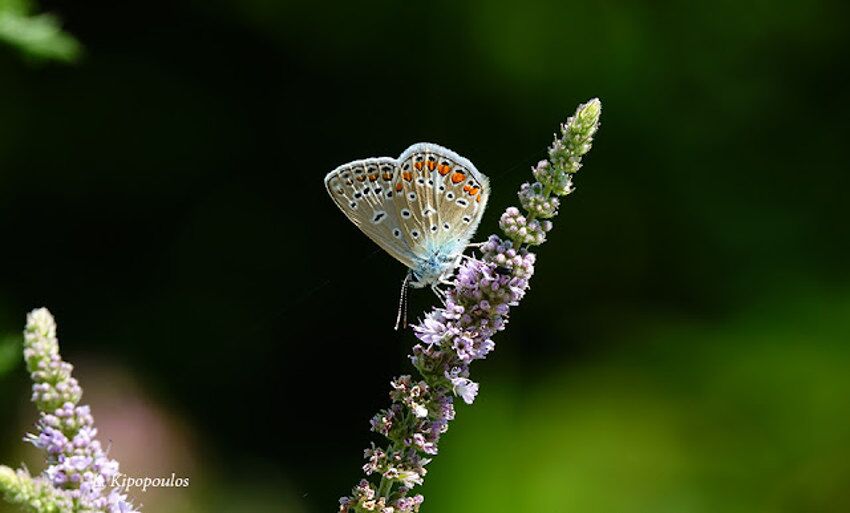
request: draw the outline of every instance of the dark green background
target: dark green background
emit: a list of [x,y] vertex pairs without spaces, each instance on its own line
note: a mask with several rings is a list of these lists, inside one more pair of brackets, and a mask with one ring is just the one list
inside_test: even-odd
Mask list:
[[[424,512],[833,512],[850,510],[850,206],[847,158],[848,72],[840,61],[848,46],[848,4],[838,1],[760,2],[344,2],[332,3],[251,1],[44,2],[86,49],[77,65],[30,63],[10,48],[0,47],[0,336],[19,334],[27,310],[47,305],[58,318],[63,351],[74,363],[101,362],[80,377],[88,390],[112,386],[104,367],[132,376],[147,401],[179,420],[192,440],[192,468],[158,468],[156,450],[147,455],[154,469],[192,475],[188,491],[164,490],[155,502],[137,493],[148,511],[327,511],[360,477],[361,451],[369,440],[367,419],[387,402],[388,379],[404,369],[412,336],[391,331],[403,268],[356,231],[327,198],[321,180],[328,170],[353,158],[397,154],[414,141],[449,145],[490,176],[494,192],[479,235],[490,234],[559,124],[580,102],[597,95],[603,101],[603,128],[540,256],[530,295],[516,311],[493,356],[472,370],[483,387],[474,408],[462,406],[426,481]],[[22,365],[0,377],[0,462],[16,465],[22,457],[19,439],[35,417]],[[417,313],[434,301],[429,292],[413,296]]]

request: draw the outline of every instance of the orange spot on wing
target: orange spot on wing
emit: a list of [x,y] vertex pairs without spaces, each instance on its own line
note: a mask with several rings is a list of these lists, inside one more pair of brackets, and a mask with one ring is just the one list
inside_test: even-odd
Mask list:
[[415,164],[414,162],[414,166],[417,170],[421,170],[423,166],[423,162],[416,162]]
[[451,177],[451,179],[452,183],[457,184],[461,182],[465,179],[465,175],[464,174],[459,172],[455,172]]
[[362,182],[364,181],[366,177],[364,175],[360,175],[356,177],[356,179],[357,181]]
[[438,166],[438,171],[441,175],[445,176],[450,171],[451,167],[448,165],[442,165]]
[[369,180],[373,182],[377,180],[379,175],[377,174],[372,174],[374,175],[369,175]]
[[476,202],[481,202],[481,194],[478,194],[476,198]]
[[397,184],[396,182],[395,189],[397,191],[402,191],[403,187],[403,186],[402,182],[398,182]]
[[437,164],[433,161],[429,161],[427,165],[429,170],[433,171],[435,168]]
[[402,175],[403,179],[409,182],[410,181],[412,180],[413,176],[411,172],[403,172]]
[[393,175],[393,174],[389,172],[385,172],[382,176],[385,181],[389,181],[392,179]]
[[464,185],[463,190],[465,192],[469,192],[471,188],[469,185]]

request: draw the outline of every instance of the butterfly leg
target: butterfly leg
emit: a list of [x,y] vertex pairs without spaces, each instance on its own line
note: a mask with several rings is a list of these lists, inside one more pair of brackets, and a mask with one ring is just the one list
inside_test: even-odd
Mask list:
[[473,256],[462,254],[460,257],[461,259],[474,262],[481,262],[481,260],[476,258]]
[[448,281],[441,280],[439,283],[435,283],[431,285],[431,289],[440,300],[445,307],[445,302],[447,294],[445,290],[439,288],[439,284],[448,285],[453,285],[453,283]]
[[445,298],[446,292],[442,290],[437,286],[439,285],[435,283],[431,285],[431,287],[432,291],[439,297],[437,298],[443,299]]

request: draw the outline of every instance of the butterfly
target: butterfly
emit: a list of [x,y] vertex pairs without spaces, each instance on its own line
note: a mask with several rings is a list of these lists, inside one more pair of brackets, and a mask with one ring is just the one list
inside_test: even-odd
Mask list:
[[333,201],[358,228],[390,255],[409,268],[402,287],[402,303],[408,285],[418,289],[429,285],[440,295],[437,285],[448,284],[482,218],[490,192],[489,179],[477,170],[471,162],[451,150],[432,143],[417,143],[406,149],[398,158],[382,157],[358,160],[339,166],[325,176],[325,186]]

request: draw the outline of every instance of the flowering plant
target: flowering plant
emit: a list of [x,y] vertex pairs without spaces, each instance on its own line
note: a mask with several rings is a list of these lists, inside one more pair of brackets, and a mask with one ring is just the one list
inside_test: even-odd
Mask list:
[[481,245],[482,259],[468,258],[459,268],[453,286],[447,291],[444,304],[433,309],[413,329],[419,342],[413,346],[410,358],[419,376],[403,375],[392,380],[390,393],[391,405],[377,413],[371,421],[372,430],[387,438],[385,446],[373,444],[365,450],[363,470],[366,475],[353,489],[351,495],[340,499],[340,513],[416,513],[423,501],[423,495],[410,493],[412,488],[423,483],[427,465],[438,451],[439,439],[455,416],[454,397],[459,397],[467,404],[472,404],[480,386],[470,379],[470,363],[485,358],[496,347],[491,337],[505,328],[510,310],[524,297],[534,270],[535,256],[527,248],[544,243],[559,207],[559,198],[573,192],[572,176],[580,169],[582,156],[588,152],[599,123],[601,104],[597,98],[579,106],[575,114],[563,124],[548,152],[548,160],[540,161],[532,170],[536,182],[522,184],[518,196],[525,215],[518,208],[510,207],[502,214],[499,224],[504,236],[492,235]]
[[33,382],[33,400],[40,413],[36,434],[28,434],[24,440],[45,451],[47,455],[47,467],[39,476],[33,477],[25,468],[16,470],[0,465],[0,491],[9,502],[20,505],[24,511],[35,513],[137,513],[122,488],[110,486],[118,474],[118,462],[111,459],[96,438],[97,433],[89,406],[80,404],[82,390],[76,379],[71,375],[73,366],[60,358],[55,322],[50,313],[44,308],[32,311],[28,316],[24,337],[24,357]]

